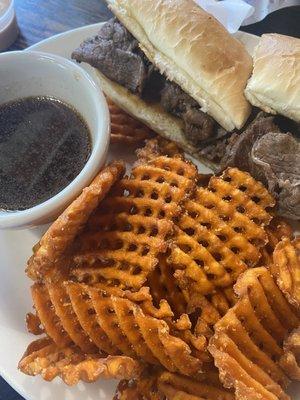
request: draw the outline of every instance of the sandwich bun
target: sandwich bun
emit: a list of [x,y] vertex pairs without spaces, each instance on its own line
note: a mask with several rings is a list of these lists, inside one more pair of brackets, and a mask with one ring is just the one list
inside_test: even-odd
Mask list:
[[249,101],[254,105],[269,113],[275,114],[279,113],[300,123],[300,39],[278,34],[263,34],[254,52],[254,67],[252,76],[249,81],[245,90],[245,94]]
[[250,115],[251,107],[244,94],[247,81],[252,71],[252,58],[242,44],[232,36],[228,32],[214,17],[203,10],[192,0],[106,0],[111,10],[140,43],[141,48],[149,60],[170,80],[175,82],[201,105],[203,111],[212,116],[228,132],[242,127]]

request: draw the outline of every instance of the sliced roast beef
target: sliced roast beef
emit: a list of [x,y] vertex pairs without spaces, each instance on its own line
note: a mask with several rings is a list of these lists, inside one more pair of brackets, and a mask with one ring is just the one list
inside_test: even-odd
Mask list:
[[252,172],[253,166],[250,155],[254,143],[258,139],[264,135],[269,132],[281,132],[277,126],[274,121],[274,117],[261,112],[257,116],[254,120],[243,133],[234,136],[230,142],[223,157],[221,161],[221,168],[232,166],[236,166],[246,171]]
[[283,216],[295,219],[300,219],[300,142],[291,135],[286,133],[271,132],[266,134],[254,143],[250,156],[255,168],[260,169],[260,175],[263,175],[268,187],[269,191],[274,194],[278,202],[278,212]]
[[161,103],[165,110],[183,119],[185,124],[185,131],[187,139],[196,146],[215,135],[215,122],[210,116],[202,112],[198,103],[193,98],[188,95],[176,84],[167,80],[161,92]]
[[289,218],[296,219],[300,219],[300,143],[290,134],[281,132],[276,122],[279,118],[260,113],[244,132],[239,135],[235,134],[232,136],[226,148],[225,154],[221,161],[221,170],[232,165],[248,172],[254,177],[262,182],[274,196],[277,200],[279,214]]
[[98,69],[108,78],[116,82],[125,87],[132,92],[137,94],[141,94],[143,90],[147,76],[147,67],[139,50],[137,41],[123,25],[114,18],[103,25],[99,32],[95,37],[85,40],[72,54],[72,58],[79,62],[86,62]]

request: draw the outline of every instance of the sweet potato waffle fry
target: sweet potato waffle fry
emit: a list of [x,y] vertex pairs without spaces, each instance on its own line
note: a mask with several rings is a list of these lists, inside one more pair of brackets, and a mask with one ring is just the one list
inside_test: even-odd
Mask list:
[[182,211],[181,204],[194,193],[197,171],[195,167],[180,157],[157,156],[145,164],[139,164],[134,167],[130,177],[123,179],[116,184],[112,192],[101,204],[97,211],[90,219],[88,223],[88,229],[77,240],[77,249],[72,258],[72,274],[86,283],[102,282],[123,288],[139,289],[145,282],[148,276],[157,266],[159,255],[165,252],[168,246],[168,241],[173,231],[172,219],[178,216]]
[[289,399],[284,391],[288,384],[289,380],[284,370],[280,368],[279,361],[283,353],[283,345],[285,337],[300,324],[299,314],[287,301],[275,283],[270,273],[266,268],[260,267],[245,272],[239,279],[235,287],[239,300],[215,326],[215,333],[210,341],[209,350],[213,356],[216,364],[220,371],[220,377],[225,387],[234,387],[237,399]]
[[161,313],[164,309],[149,308],[149,295],[132,294],[115,289],[110,293],[99,288],[73,282],[66,282],[60,285],[56,284],[35,284],[32,289],[35,308],[42,325],[47,333],[59,347],[69,346],[74,343],[82,352],[94,354],[100,350],[112,355],[123,354],[136,359],[140,359],[153,364],[161,364],[171,371],[187,374],[196,374],[201,369],[201,361],[191,354],[191,350],[188,344],[179,337],[173,336],[168,325],[164,320],[145,313],[150,310],[158,316],[170,316],[170,312]]
[[33,256],[29,259],[27,267],[27,273],[30,278],[34,280],[43,278],[44,280],[49,272],[52,278],[58,270],[54,266],[59,262],[59,271],[66,268],[67,261],[65,255],[66,251],[76,236],[81,230],[91,214],[102,200],[115,182],[124,174],[125,169],[123,162],[113,162],[99,173],[89,187],[85,188],[79,197],[75,200],[70,205],[51,226],[46,233],[35,247]]
[[141,374],[143,368],[137,361],[125,356],[106,356],[99,354],[90,354],[84,353],[74,346],[58,348],[49,338],[44,338],[31,343],[21,360],[19,364],[19,368],[23,373],[34,376],[41,375],[46,381],[51,381],[58,376],[68,385],[75,385],[81,380],[88,382],[94,382],[100,378],[104,379],[117,378],[131,379],[136,378]]
[[108,105],[110,114],[111,122],[111,143],[130,144],[138,144],[152,137],[156,134],[148,127],[139,121],[132,117],[120,108],[108,98],[106,98]]
[[179,217],[178,228],[175,232],[174,244],[169,259],[170,264],[176,269],[175,276],[182,288],[187,288],[192,293],[196,292],[202,295],[211,294],[217,288],[232,286],[239,275],[249,267],[255,266],[260,258],[260,248],[267,243],[267,236],[263,227],[270,222],[271,216],[265,209],[274,205],[274,201],[262,184],[258,183],[246,173],[230,167],[221,177],[211,177],[207,188],[202,187],[197,189],[195,197],[185,203],[185,213]]

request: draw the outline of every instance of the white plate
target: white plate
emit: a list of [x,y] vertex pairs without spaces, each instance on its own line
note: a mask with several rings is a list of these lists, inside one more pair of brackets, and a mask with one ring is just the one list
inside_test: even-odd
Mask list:
[[[49,384],[38,377],[34,378],[23,375],[17,369],[18,362],[29,343],[35,338],[27,333],[25,327],[25,314],[31,310],[30,288],[30,281],[25,277],[24,268],[27,260],[31,253],[32,246],[38,241],[46,227],[34,228],[36,229],[17,231],[0,231],[0,253],[1,257],[0,270],[0,373],[9,384],[27,400],[48,400],[52,399],[59,400],[108,400],[112,399],[116,384],[116,381],[100,381],[93,384],[83,384],[70,388],[57,379]],[[48,52],[69,58],[72,51],[80,44],[82,40],[97,33],[101,24],[95,24],[64,33],[51,38],[31,47],[33,49]],[[244,42],[251,53],[257,41],[255,36],[239,32],[237,35],[240,40]],[[131,156],[115,150],[110,152],[109,158],[127,158]],[[198,164],[200,171],[207,172],[207,168]],[[93,69],[82,64],[83,67],[93,74]],[[295,399],[300,400],[299,394]],[[300,388],[296,391],[300,393]]]

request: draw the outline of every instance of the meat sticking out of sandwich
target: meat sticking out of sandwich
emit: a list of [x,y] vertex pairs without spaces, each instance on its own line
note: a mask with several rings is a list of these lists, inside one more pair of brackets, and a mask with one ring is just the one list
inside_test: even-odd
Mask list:
[[86,40],[73,52],[72,57],[79,62],[85,62],[96,68],[96,73],[103,90],[117,105],[165,138],[173,140],[183,149],[201,160],[200,150],[214,141],[243,126],[250,115],[251,107],[244,94],[244,90],[252,71],[252,59],[244,45],[232,36],[214,17],[203,10],[192,0],[106,0],[115,17],[103,25],[96,36]]
[[214,120],[211,116],[201,111],[201,106],[190,96],[183,91],[177,84],[166,79],[148,60],[145,55],[141,50],[138,42],[132,35],[116,18],[111,18],[100,30],[98,35],[83,42],[80,47],[73,52],[72,57],[80,62],[86,62],[98,69],[108,78],[124,87],[137,96],[149,103],[160,103],[165,110],[175,116],[179,117],[184,123],[184,131],[188,140],[195,145],[199,145],[226,133]]

